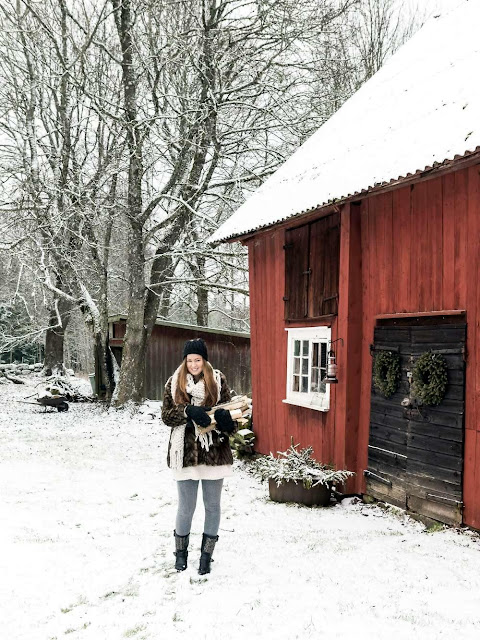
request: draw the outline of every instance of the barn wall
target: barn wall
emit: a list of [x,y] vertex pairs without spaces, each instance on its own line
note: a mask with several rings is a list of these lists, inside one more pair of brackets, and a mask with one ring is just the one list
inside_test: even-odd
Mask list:
[[283,297],[285,293],[284,228],[280,227],[257,235],[248,241],[250,272],[252,362],[252,382],[257,450],[263,453],[284,449],[290,444],[290,435],[303,446],[312,445],[317,459],[356,470],[357,475],[351,489],[360,492],[364,490],[363,470],[367,468],[372,360],[370,350],[377,315],[466,309],[468,355],[466,377],[464,496],[466,524],[480,529],[480,364],[476,349],[480,346],[480,286],[478,282],[480,263],[480,187],[479,164],[439,177],[366,198],[357,206],[346,205],[341,212],[341,255],[338,321],[332,323],[332,338],[342,337],[347,344],[337,349],[339,368],[339,384],[332,387],[331,410],[325,413],[281,403],[285,396],[287,341]]
[[[252,390],[254,402],[254,429],[257,437],[256,450],[262,453],[276,452],[288,448],[292,436],[302,447],[313,445],[315,457],[325,462],[334,462],[334,411],[324,412],[288,405],[282,402],[286,395],[287,324],[284,319],[285,272],[284,251],[285,233],[282,228],[256,237],[249,244],[250,307],[251,311],[250,323],[252,371]],[[335,389],[332,389],[331,405],[335,403]],[[287,326],[300,326],[296,323]]]
[[362,387],[359,432],[359,448],[358,471],[360,475],[367,466],[367,454],[372,360],[369,356],[369,346],[372,342],[376,315],[382,314],[423,312],[447,310],[467,310],[467,343],[468,355],[466,375],[464,498],[465,508],[464,517],[467,524],[480,529],[480,371],[477,350],[480,345],[480,288],[478,284],[480,244],[480,188],[479,165],[362,200],[361,205],[362,286],[363,296]]
[[[196,338],[203,338],[207,344],[209,359],[213,367],[220,369],[225,375],[230,388],[238,394],[249,394],[251,390],[250,361],[250,339],[242,336],[207,332],[178,327],[155,325],[147,349],[146,360],[145,385],[145,394],[148,399],[163,399],[164,386],[167,380],[181,363],[183,350],[185,341]],[[123,338],[125,334],[125,323],[115,323],[114,330],[115,339]]]

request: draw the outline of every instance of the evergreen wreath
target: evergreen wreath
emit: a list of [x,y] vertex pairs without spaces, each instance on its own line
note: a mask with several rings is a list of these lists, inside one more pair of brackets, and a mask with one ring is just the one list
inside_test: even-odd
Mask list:
[[399,354],[389,351],[383,350],[378,352],[375,356],[373,368],[373,378],[375,388],[386,398],[391,397],[397,389],[400,378],[400,359]]
[[423,401],[427,405],[437,405],[441,403],[445,395],[448,380],[447,373],[447,364],[445,358],[440,354],[430,351],[426,351],[416,360],[412,374],[412,389],[416,397]]

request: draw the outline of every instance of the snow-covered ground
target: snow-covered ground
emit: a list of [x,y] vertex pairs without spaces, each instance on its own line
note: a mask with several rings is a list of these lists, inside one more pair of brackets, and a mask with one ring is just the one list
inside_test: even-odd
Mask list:
[[223,498],[223,517],[211,575],[199,577],[197,571],[203,512],[200,495],[193,526],[188,570],[178,574],[173,569],[173,533],[177,490],[165,463],[168,429],[147,413],[107,412],[98,406],[71,403],[69,413],[48,412],[35,406],[13,402],[34,392],[32,381],[28,386],[0,385],[0,600],[1,606],[0,637],[9,640],[52,640],[61,638],[95,640],[183,638],[205,640],[257,638],[300,639],[436,640],[440,638],[473,639],[480,637],[480,537],[474,532],[449,530],[430,532],[409,518],[349,499],[331,508],[310,508],[271,503],[266,489],[237,465],[235,476],[227,480]]

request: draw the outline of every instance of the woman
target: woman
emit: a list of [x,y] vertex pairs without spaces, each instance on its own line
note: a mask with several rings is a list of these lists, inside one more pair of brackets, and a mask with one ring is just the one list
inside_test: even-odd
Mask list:
[[196,505],[198,486],[201,479],[205,514],[204,531],[202,541],[199,574],[203,575],[210,572],[211,557],[217,540],[220,520],[220,503],[223,479],[232,474],[233,459],[228,436],[235,431],[235,424],[228,410],[218,408],[214,413],[216,428],[204,435],[199,431],[210,425],[211,417],[206,413],[213,406],[229,401],[231,396],[225,377],[220,371],[214,370],[208,360],[207,346],[201,338],[185,342],[182,363],[166,383],[162,412],[163,423],[172,428],[169,441],[167,463],[173,471],[178,490],[178,506],[175,531],[175,568],[180,572],[187,568],[188,547],[191,524]]

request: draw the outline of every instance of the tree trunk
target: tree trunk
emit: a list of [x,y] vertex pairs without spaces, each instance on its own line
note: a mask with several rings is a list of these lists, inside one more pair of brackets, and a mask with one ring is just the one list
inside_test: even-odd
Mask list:
[[144,394],[145,356],[148,332],[144,322],[146,289],[145,285],[142,207],[142,183],[143,173],[142,128],[138,122],[137,85],[138,78],[136,74],[132,33],[133,27],[132,4],[130,0],[112,0],[117,28],[122,54],[122,84],[124,99],[126,139],[129,153],[128,188],[127,200],[128,204],[128,217],[131,225],[128,252],[130,295],[127,324],[122,357],[119,384],[112,403],[119,407],[129,401],[142,402]]
[[95,345],[96,357],[100,373],[104,388],[100,387],[100,395],[104,395],[105,401],[110,402],[115,388],[114,371],[114,365],[112,359],[114,357],[109,346],[108,333],[105,337],[100,334],[95,334]]
[[114,397],[114,404],[119,407],[129,401],[142,402],[144,395],[145,360],[148,332],[145,323],[145,284],[143,254],[142,229],[135,225],[131,230],[129,244],[130,294],[126,331],[123,348],[119,384],[118,390]]
[[[158,285],[161,283],[162,287],[156,286],[155,289],[158,299],[157,315],[167,318],[169,314],[171,305],[171,300],[174,286],[168,283],[168,279],[173,279],[175,274],[173,261],[171,257],[162,255],[155,259],[152,271],[152,283]],[[160,250],[157,250],[157,257],[160,252]]]
[[197,254],[191,266],[194,277],[195,277],[196,283],[195,291],[197,300],[196,317],[197,326],[208,326],[208,314],[209,310],[208,295],[208,290],[201,284],[206,276],[206,264],[205,257]]
[[[138,318],[133,318],[133,321],[129,321],[127,328],[122,355],[118,393],[114,395],[113,406],[120,406],[129,401],[140,403],[144,400],[145,358],[147,343],[146,331],[138,330],[139,325],[142,326],[141,323],[137,322]],[[143,317],[143,308],[138,309]]]
[[[65,331],[69,322],[72,303],[61,297],[55,298],[50,312],[49,323],[49,328],[47,329],[45,343],[45,355],[43,373],[47,376],[56,375],[65,375],[64,356],[64,341]],[[59,325],[59,316],[61,323]]]
[[197,284],[196,291],[197,302],[196,317],[196,321],[198,326],[208,327],[208,291],[203,287]]
[[143,322],[144,314],[143,304],[134,306],[130,304],[128,312],[128,319],[123,348],[118,391],[114,396],[114,406],[120,406],[129,401],[139,403],[143,401],[144,397],[145,363],[145,358],[147,343],[147,332],[144,328]]

